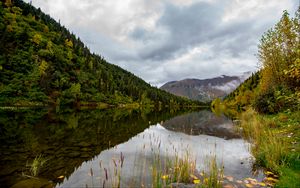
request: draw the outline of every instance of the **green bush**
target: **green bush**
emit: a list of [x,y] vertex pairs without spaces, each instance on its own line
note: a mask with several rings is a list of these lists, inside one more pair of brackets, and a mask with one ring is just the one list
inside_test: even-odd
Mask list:
[[294,110],[299,110],[300,104],[299,97],[300,93],[298,92],[293,92],[292,90],[285,87],[280,86],[274,89],[269,89],[268,91],[259,93],[256,97],[253,104],[254,109],[260,113],[267,114],[274,114],[280,112],[282,112],[287,110],[296,111]]
[[265,114],[269,114],[276,113],[278,112],[278,108],[276,108],[276,104],[275,99],[274,92],[273,90],[269,90],[263,93],[259,93],[256,97],[254,101],[253,106],[257,112]]

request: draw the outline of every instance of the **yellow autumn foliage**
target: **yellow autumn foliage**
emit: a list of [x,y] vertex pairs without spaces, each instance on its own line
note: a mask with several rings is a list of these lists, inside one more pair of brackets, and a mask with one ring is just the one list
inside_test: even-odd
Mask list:
[[260,42],[258,56],[261,63],[262,71],[262,78],[261,87],[262,91],[268,90],[281,85],[286,86],[290,88],[295,88],[299,87],[300,83],[300,42],[300,7],[295,18],[290,18],[288,13],[285,11],[281,19],[275,26],[275,27],[267,31],[263,36]]
[[71,48],[73,48],[73,42],[71,40],[67,39],[65,41],[65,45]]
[[46,72],[47,67],[48,69],[48,63],[44,60],[43,59],[39,66],[39,71],[40,75],[44,75]]
[[35,44],[39,45],[42,39],[42,35],[41,35],[37,33],[33,36],[32,40]]

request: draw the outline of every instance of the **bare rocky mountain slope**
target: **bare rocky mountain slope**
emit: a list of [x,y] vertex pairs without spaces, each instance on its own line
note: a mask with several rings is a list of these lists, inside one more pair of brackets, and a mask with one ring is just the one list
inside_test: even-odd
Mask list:
[[188,97],[186,98],[202,101],[204,102],[212,100],[219,97],[224,97],[235,89],[244,81],[251,75],[251,72],[246,72],[239,76],[230,76],[222,75],[222,76],[209,79],[186,79],[178,81],[172,81],[165,84],[159,88],[166,91],[179,96]]

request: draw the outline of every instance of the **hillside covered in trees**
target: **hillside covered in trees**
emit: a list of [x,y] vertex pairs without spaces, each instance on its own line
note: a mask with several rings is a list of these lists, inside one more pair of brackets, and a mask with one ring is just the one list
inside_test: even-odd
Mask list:
[[189,100],[175,96],[151,86],[141,79],[129,72],[115,65],[108,63],[103,57],[91,53],[81,40],[49,16],[32,6],[20,0],[6,0],[5,3],[0,2],[0,106],[7,106],[58,105],[86,105],[107,104],[115,105],[126,104],[143,104],[160,106],[173,105],[188,105],[196,103]]
[[281,19],[275,26],[275,27],[265,32],[260,41],[258,54],[259,61],[261,65],[261,69],[254,74],[235,90],[224,99],[223,103],[228,107],[239,109],[239,110],[248,106],[252,106],[257,111],[264,114],[275,114],[287,110],[295,111],[300,109],[300,9],[298,9],[294,18],[290,18],[287,12],[284,13]]
[[[222,101],[219,99],[212,102],[212,109],[216,111],[222,111],[228,114],[232,114],[239,119],[240,127],[245,137],[252,143],[251,150],[256,160],[256,165],[269,170],[266,174],[267,178],[273,182],[270,186],[283,187],[300,187],[300,131],[299,127],[300,123],[300,6],[293,19],[285,11],[282,17],[277,24],[263,35],[259,45],[258,57],[261,64],[261,69],[253,75]],[[241,114],[235,112],[237,111],[242,112]]]

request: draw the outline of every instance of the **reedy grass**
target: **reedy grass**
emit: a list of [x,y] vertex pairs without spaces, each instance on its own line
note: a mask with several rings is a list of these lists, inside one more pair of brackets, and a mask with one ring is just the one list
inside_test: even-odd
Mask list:
[[175,154],[175,157],[169,158],[166,159],[166,165],[159,160],[154,160],[151,170],[152,170],[152,187],[171,187],[175,185],[180,183],[189,184],[194,184],[198,187],[207,188],[222,188],[223,172],[223,167],[221,168],[218,167],[216,159],[216,155],[203,162],[205,162],[207,166],[207,170],[205,172],[199,173],[196,167],[196,161],[187,150],[186,153],[181,157],[177,154]]
[[[118,159],[112,159],[113,167],[113,172],[111,173],[109,173],[109,170],[107,168],[103,167],[104,172],[105,174],[105,178],[103,182],[103,187],[105,187],[106,181],[107,183],[110,177],[111,186],[110,184],[109,187],[116,188],[120,188],[121,184],[121,174],[125,157],[124,156],[122,152],[121,151],[120,158]],[[101,165],[100,163],[100,167],[101,169]]]
[[285,113],[269,116],[263,116],[258,114],[251,108],[241,114],[241,126],[245,137],[252,143],[251,150],[256,159],[256,164],[274,172],[274,173],[279,175],[279,180],[275,186],[278,187],[299,187],[300,185],[299,178],[300,180],[300,165],[299,142],[299,112]]
[[[207,160],[200,161],[206,165],[206,169],[201,173],[197,170],[196,159],[192,153],[188,145],[186,146],[175,146],[164,148],[161,143],[161,139],[154,134],[147,135],[150,141],[149,144],[143,145],[141,151],[135,155],[133,170],[128,170],[133,173],[133,178],[127,179],[121,177],[126,175],[121,172],[120,165],[118,165],[117,160],[112,159],[114,165],[112,169],[105,168],[100,164],[101,173],[103,178],[101,178],[103,182],[102,187],[120,187],[124,186],[137,187],[148,187],[159,188],[176,186],[176,184],[194,184],[193,186],[206,188],[221,187],[223,178],[223,166],[220,170],[215,155]],[[138,172],[137,176],[134,175]],[[121,182],[122,178],[124,182]]]
[[[121,186],[121,178],[122,170],[125,158],[122,152],[121,151],[120,158],[112,158],[110,162],[113,164],[112,167],[112,169],[109,168],[110,164],[107,165],[109,166],[105,166],[105,164],[102,164],[102,160],[99,161],[100,176],[98,177],[95,176],[98,176],[94,174],[94,172],[93,168],[90,168],[90,170],[89,174],[91,177],[91,187],[99,187],[106,188],[104,187],[116,188],[120,188]],[[84,186],[88,188],[90,186],[87,184]],[[100,180],[100,185],[99,183]]]
[[39,175],[41,169],[45,164],[48,160],[49,159],[45,159],[42,155],[38,155],[38,157],[37,155],[31,164],[28,164],[27,162],[26,166],[29,167],[29,171],[31,175],[32,176],[34,176],[35,177]]
[[[205,174],[204,172],[204,183],[203,181],[202,187],[209,188],[221,188],[222,186],[222,182],[224,174],[224,169],[223,167],[221,168],[218,167],[216,159],[216,156],[214,156],[208,161],[209,169],[208,174]],[[207,181],[205,181],[206,180],[207,178]]]
[[260,165],[264,167],[270,168],[277,171],[279,166],[284,165],[285,161],[285,157],[287,154],[288,146],[279,135],[275,134],[273,130],[269,126],[270,121],[264,120],[266,119],[259,118],[258,114],[252,109],[249,109],[241,115],[241,125],[243,129],[244,136],[252,143],[251,151],[256,158],[256,162]]

